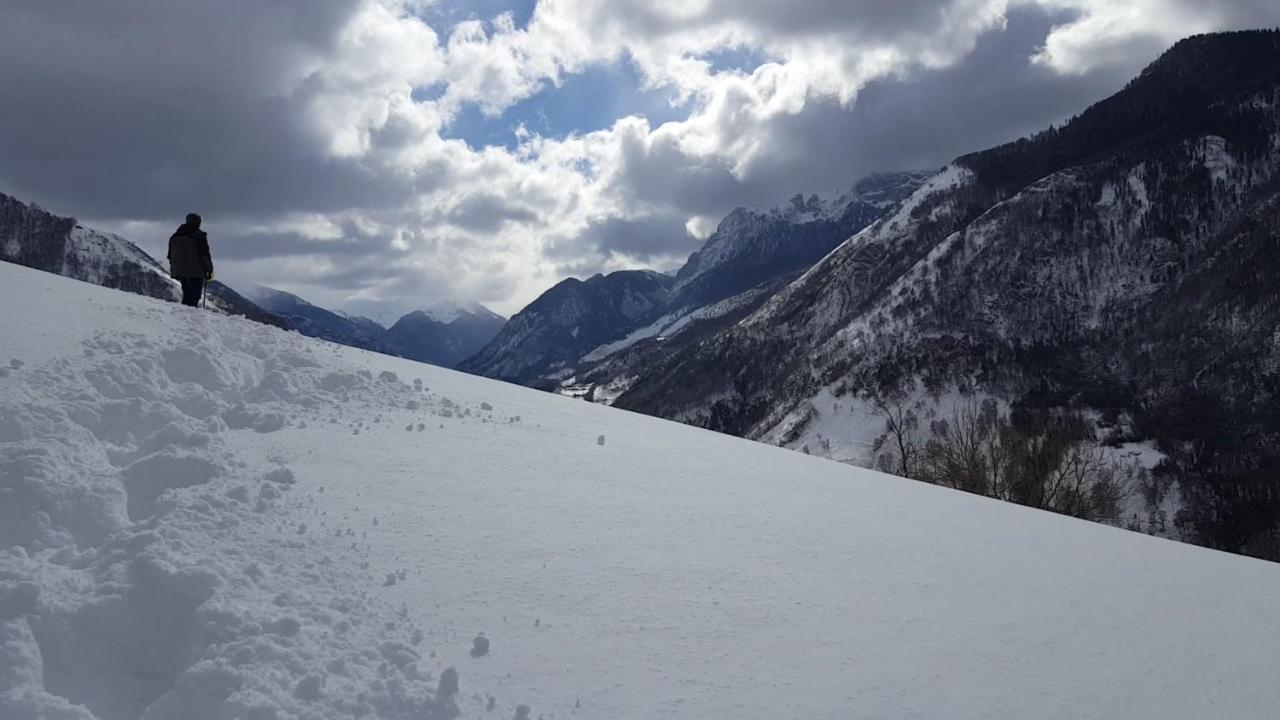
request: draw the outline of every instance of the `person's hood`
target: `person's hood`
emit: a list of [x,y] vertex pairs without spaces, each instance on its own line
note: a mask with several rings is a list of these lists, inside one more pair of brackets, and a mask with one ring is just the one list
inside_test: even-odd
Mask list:
[[187,223],[184,223],[175,231],[174,236],[184,236],[195,237],[197,238],[204,235],[204,231]]

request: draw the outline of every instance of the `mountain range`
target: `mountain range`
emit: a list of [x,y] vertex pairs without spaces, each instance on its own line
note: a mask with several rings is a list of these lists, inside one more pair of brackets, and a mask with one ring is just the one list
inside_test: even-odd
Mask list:
[[458,367],[464,371],[573,394],[589,393],[602,399],[619,393],[652,357],[713,333],[756,309],[785,284],[908,195],[928,176],[923,173],[897,173],[868,177],[834,200],[796,196],[786,206],[765,211],[738,208],[724,218],[703,246],[674,275],[650,271],[621,271],[581,281],[570,277],[550,289],[515,316],[488,346]]
[[462,305],[447,302],[406,314],[388,328],[368,318],[340,313],[317,306],[291,293],[256,285],[247,294],[262,307],[285,320],[289,326],[302,334],[336,343],[450,368],[478,351],[496,335],[506,322],[504,318],[477,304]]
[[[1105,506],[1111,521],[1227,550],[1280,559],[1280,164],[1280,31],[1250,31],[1191,37],[1175,45],[1120,91],[1064,124],[1027,138],[958,158],[938,172],[880,177],[833,203],[804,201],[766,213],[736,210],[673,280],[650,274],[643,295],[611,276],[563,283],[534,302],[462,369],[570,393],[706,428],[924,477],[969,478],[955,486],[1086,517]],[[1035,488],[1017,488],[1002,472],[1012,469],[1045,477]],[[1145,511],[1103,497],[1120,487],[1145,503]],[[1114,471],[1123,457],[1141,465],[1120,481]],[[716,270],[741,281],[724,285]]]

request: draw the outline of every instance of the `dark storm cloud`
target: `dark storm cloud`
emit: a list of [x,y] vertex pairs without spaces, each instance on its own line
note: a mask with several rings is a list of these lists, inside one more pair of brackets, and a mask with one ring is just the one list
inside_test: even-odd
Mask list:
[[606,260],[618,255],[642,262],[667,259],[673,255],[687,254],[690,243],[683,221],[673,215],[632,219],[622,218],[607,218],[592,224],[586,231],[566,242],[552,244],[547,255],[553,259],[568,262],[584,256],[599,258],[600,265],[586,264],[593,272]]
[[491,233],[501,229],[506,222],[535,222],[538,218],[537,212],[492,194],[474,194],[466,197],[445,215],[448,222],[454,226],[482,233]]
[[170,3],[144,11],[135,3],[7,0],[0,25],[0,83],[6,98],[0,117],[0,182],[29,198],[97,218],[156,219],[172,215],[175,207],[201,207],[210,213],[251,214],[283,208],[304,210],[394,204],[405,199],[395,183],[384,181],[354,163],[329,159],[301,123],[305,94],[280,95],[276,90],[306,62],[331,52],[336,34],[358,4],[353,0],[319,0],[303,4],[234,0],[212,3]]
[[256,233],[239,234],[222,232],[214,237],[219,258],[240,261],[248,261],[287,257],[315,255],[346,259],[371,255],[377,248],[389,244],[369,238],[361,238],[353,234],[337,240],[319,240],[292,232]]
[[[1068,19],[1028,8],[1011,12],[1006,30],[984,34],[966,60],[946,69],[917,72],[899,80],[875,80],[862,90],[854,106],[846,111],[829,103],[810,113],[788,119],[778,157],[789,157],[788,139],[809,136],[833,150],[832,155],[859,176],[878,171],[937,167],[963,154],[1007,142],[1057,124],[1122,88],[1159,50],[1130,66],[1114,66],[1081,75],[1062,76],[1030,61],[1053,25]],[[839,176],[839,163],[825,168],[828,180]]]

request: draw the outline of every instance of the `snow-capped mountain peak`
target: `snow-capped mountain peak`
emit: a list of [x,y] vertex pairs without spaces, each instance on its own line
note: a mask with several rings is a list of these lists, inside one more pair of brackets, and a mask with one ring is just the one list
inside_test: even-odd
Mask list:
[[417,311],[427,318],[443,324],[450,324],[464,316],[472,316],[482,318],[501,317],[478,302],[461,302],[445,300],[436,303],[424,309]]

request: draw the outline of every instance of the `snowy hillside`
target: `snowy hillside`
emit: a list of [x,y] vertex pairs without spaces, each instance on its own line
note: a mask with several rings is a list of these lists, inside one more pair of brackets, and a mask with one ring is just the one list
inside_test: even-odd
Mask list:
[[1279,706],[1280,566],[1146,537],[858,469],[673,423],[317,341],[274,328],[0,264],[0,581],[0,718],[16,719],[413,718],[903,718],[1271,718]]
[[0,260],[20,264],[96,284],[160,298],[177,300],[180,294],[177,285],[157,262],[134,244],[118,236],[95,231],[80,224],[75,219],[56,216],[35,205],[27,204],[7,195],[0,194]]

